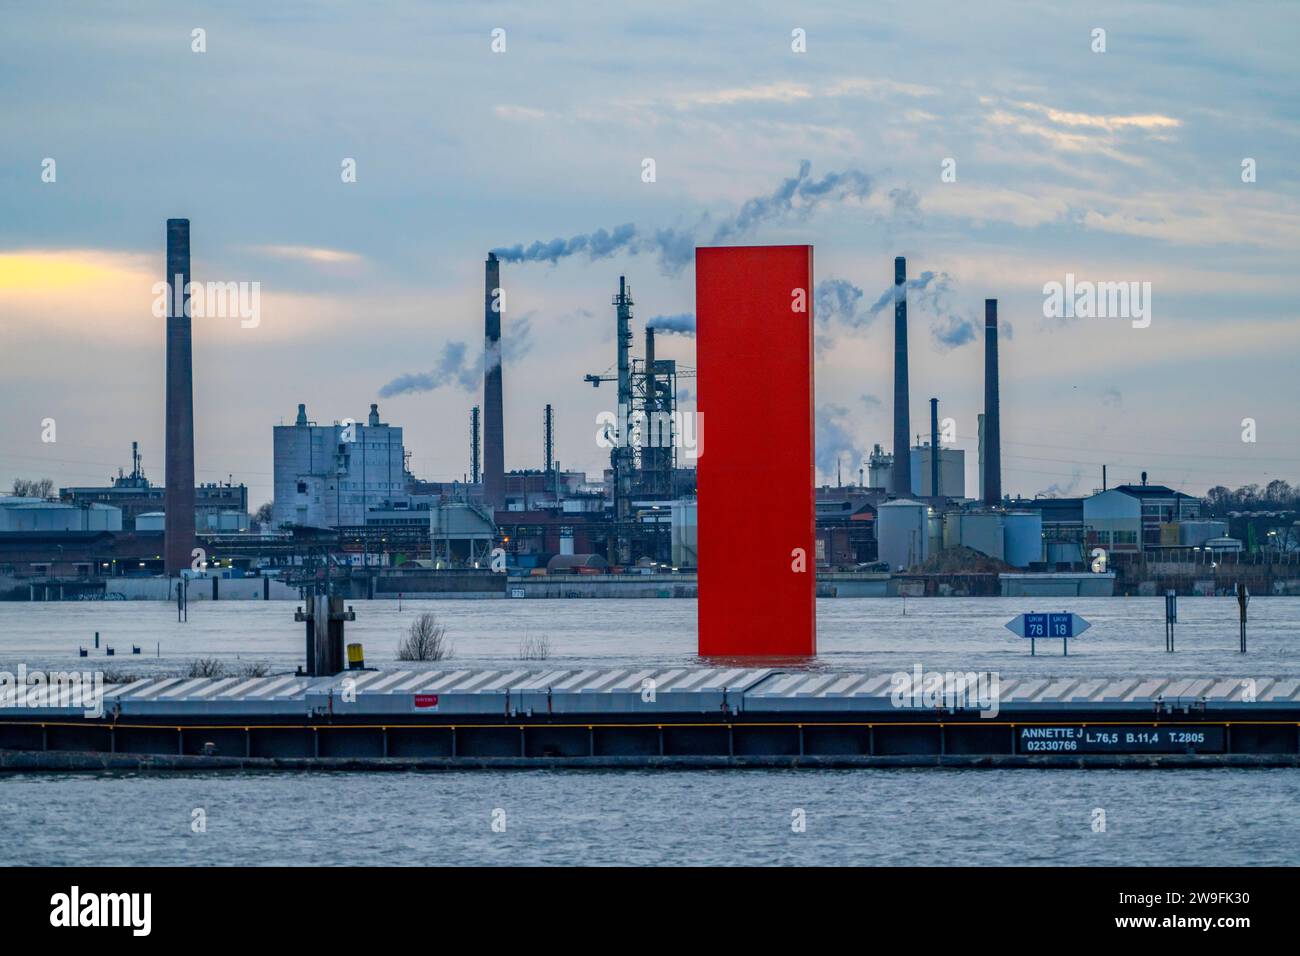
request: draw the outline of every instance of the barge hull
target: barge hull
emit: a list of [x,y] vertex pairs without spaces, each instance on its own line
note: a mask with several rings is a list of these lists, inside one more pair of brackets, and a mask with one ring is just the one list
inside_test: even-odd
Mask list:
[[364,672],[321,678],[286,676],[242,680],[151,678],[105,692],[102,712],[88,716],[72,707],[33,706],[12,696],[0,700],[0,769],[117,765],[180,769],[191,766],[284,769],[412,767],[619,766],[1218,766],[1242,757],[1246,765],[1291,766],[1300,754],[1300,681],[1288,678],[1062,678],[1001,680],[995,700],[930,702],[926,707],[890,694],[890,675],[842,674],[735,668],[597,670]]

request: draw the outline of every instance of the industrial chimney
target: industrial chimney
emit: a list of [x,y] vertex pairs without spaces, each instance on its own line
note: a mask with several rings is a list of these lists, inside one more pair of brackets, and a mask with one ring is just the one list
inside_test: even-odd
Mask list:
[[485,278],[485,325],[483,459],[483,500],[487,506],[496,509],[505,509],[504,439],[502,385],[500,266],[496,255],[489,253],[486,261]]
[[931,478],[931,496],[938,497],[940,493],[939,429],[938,418],[938,398],[930,398],[931,412],[931,446],[930,450]]
[[471,413],[471,483],[476,484],[480,483],[480,406],[473,406]]
[[169,292],[166,325],[164,570],[167,575],[177,575],[190,568],[196,539],[195,524],[195,477],[193,427],[193,392],[191,320],[189,315],[190,249],[188,219],[167,219],[167,281]]
[[906,286],[906,265],[904,257],[896,257],[895,263],[894,422],[893,447],[893,457],[890,492],[897,497],[907,497],[911,495],[910,444]]
[[997,299],[985,299],[985,389],[984,456],[984,504],[988,506],[999,506],[1002,501],[1000,462],[1000,421],[997,334]]

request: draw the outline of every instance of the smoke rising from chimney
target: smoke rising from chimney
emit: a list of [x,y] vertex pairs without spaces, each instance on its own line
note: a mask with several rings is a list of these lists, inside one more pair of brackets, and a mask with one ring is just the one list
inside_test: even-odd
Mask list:
[[[900,286],[892,286],[881,293],[868,311],[869,316],[874,317],[894,303],[897,297],[905,293],[911,307],[925,312],[932,316],[930,331],[932,341],[939,350],[946,351],[974,342],[978,336],[982,324],[975,312],[954,306],[951,301],[957,294],[955,281],[948,273],[925,271],[918,278],[909,280]],[[1009,323],[1003,322],[1000,329],[1004,337],[1011,339],[1012,329]]]
[[[879,304],[869,309],[860,308],[866,293],[858,286],[847,279],[825,279],[817,284],[814,291],[814,310],[817,321],[824,326],[839,324],[852,329],[860,330],[870,325],[883,307]],[[695,317],[691,312],[673,315],[659,315],[649,320],[646,326],[665,333],[691,336],[695,335]],[[909,281],[909,287],[922,289],[935,278],[935,273],[927,272],[919,279]],[[885,305],[892,301],[893,293],[892,288],[886,295]]]
[[836,465],[842,461],[850,463],[851,469],[858,468],[865,455],[853,437],[848,408],[840,405],[830,404],[819,407],[815,413],[815,462],[817,470],[823,475],[830,476],[836,474]]
[[[693,262],[695,247],[702,244],[723,244],[748,236],[768,223],[805,219],[823,205],[870,198],[873,188],[871,177],[857,169],[829,173],[818,179],[812,177],[810,160],[801,160],[797,175],[786,179],[771,193],[746,200],[732,215],[713,225],[706,214],[692,227],[684,229],[669,228],[644,230],[631,223],[576,236],[496,248],[492,252],[503,262],[549,262],[554,265],[562,259],[585,254],[590,262],[618,253],[658,255],[661,271],[673,276]],[[890,197],[896,215],[909,214],[915,207],[914,194],[898,190]]]
[[647,322],[646,327],[667,334],[677,334],[694,337],[696,329],[695,315],[691,313],[683,313],[674,315],[659,315],[652,318]]
[[444,345],[435,368],[427,372],[402,374],[379,389],[379,397],[386,398],[404,394],[431,391],[448,384],[457,385],[467,391],[473,392],[478,386],[481,379],[482,357],[474,364],[466,364],[467,345],[463,342],[453,341]]
[[834,321],[838,321],[852,328],[862,328],[870,324],[876,313],[867,311],[860,311],[859,307],[864,297],[863,290],[848,280],[840,279],[826,279],[816,285],[814,295],[815,317],[820,324],[827,325]]
[[[467,361],[469,346],[462,341],[445,342],[434,369],[425,372],[407,373],[398,376],[380,388],[378,395],[382,398],[429,392],[445,386],[457,387],[472,393],[480,386],[485,370],[485,353],[481,353],[474,361]],[[528,313],[509,325],[502,340],[502,347],[499,353],[506,360],[515,361],[527,355],[532,349],[531,324],[533,313]]]

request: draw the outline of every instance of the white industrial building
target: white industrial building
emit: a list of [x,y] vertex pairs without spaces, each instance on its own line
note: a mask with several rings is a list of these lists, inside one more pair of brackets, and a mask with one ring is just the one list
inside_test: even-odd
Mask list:
[[377,405],[372,404],[366,423],[345,420],[322,426],[308,421],[305,406],[300,403],[295,425],[274,426],[274,497],[272,515],[272,526],[295,525],[322,528],[365,526],[367,510],[383,506],[407,493],[411,481],[405,465],[402,429],[379,421]]
[[910,448],[911,476],[911,494],[921,497],[933,497],[937,496],[959,499],[965,498],[965,463],[964,450],[939,446],[938,450],[939,470],[939,488],[937,492],[932,489],[932,448],[929,442]]
[[1087,547],[1099,547],[1118,552],[1133,552],[1180,545],[1179,528],[1183,522],[1199,522],[1201,505],[1198,499],[1164,486],[1144,484],[1121,485],[1083,499],[1083,522],[1088,530]]

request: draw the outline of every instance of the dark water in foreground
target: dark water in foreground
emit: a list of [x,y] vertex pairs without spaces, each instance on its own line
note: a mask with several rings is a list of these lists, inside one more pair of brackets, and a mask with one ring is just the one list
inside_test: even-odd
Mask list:
[[[1289,770],[1121,771],[945,771],[928,769],[821,771],[578,771],[325,774],[39,775],[0,776],[0,826],[8,862],[15,864],[91,865],[191,864],[422,865],[637,864],[669,865],[786,864],[897,865],[1300,865],[1300,815],[1296,811],[1300,775]],[[207,832],[191,831],[197,807],[206,811]],[[1094,810],[1105,811],[1106,832],[1093,832]],[[805,811],[806,831],[792,832],[796,809]],[[496,810],[504,811],[505,832],[492,830]]]

